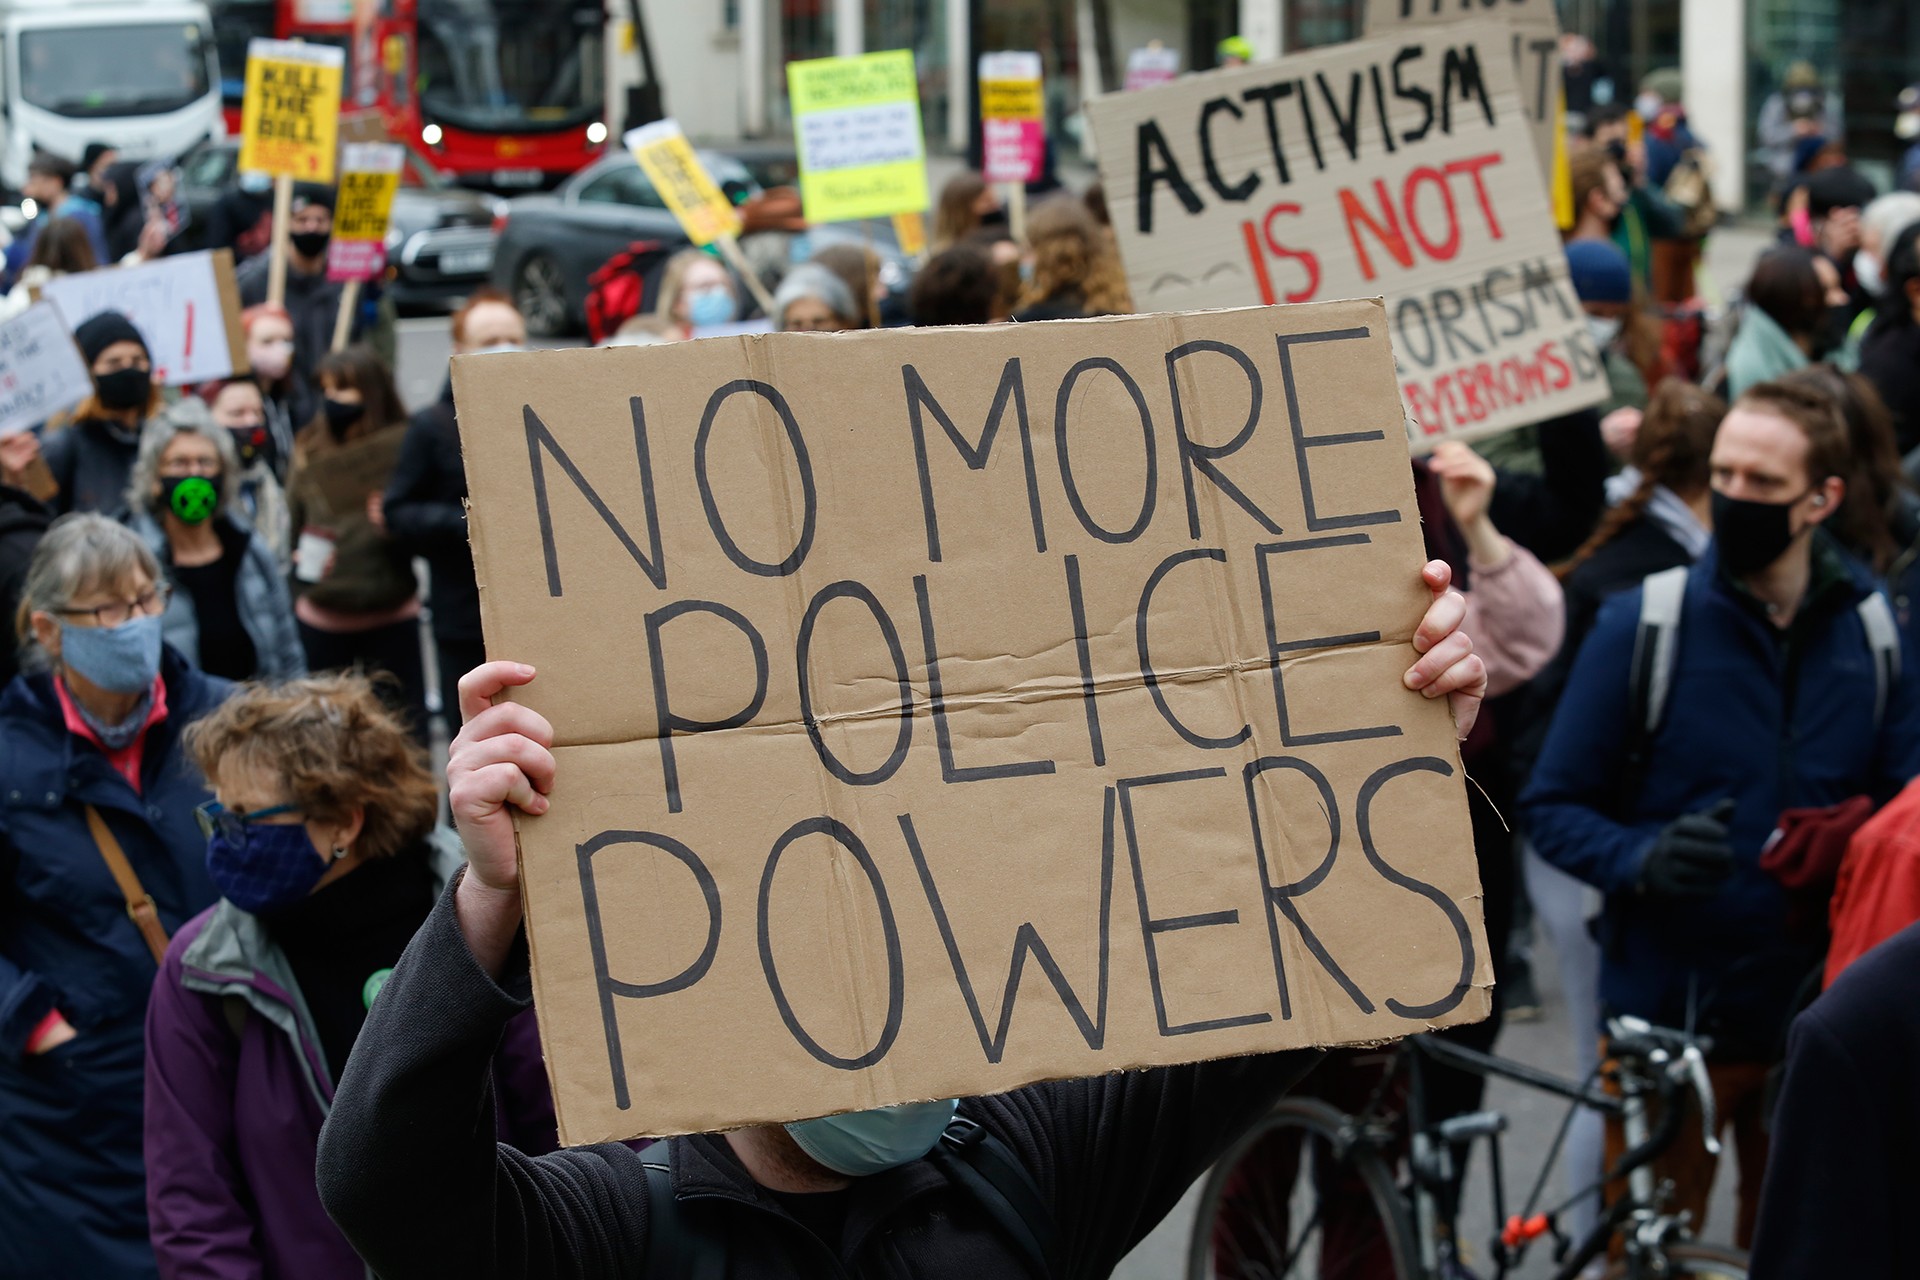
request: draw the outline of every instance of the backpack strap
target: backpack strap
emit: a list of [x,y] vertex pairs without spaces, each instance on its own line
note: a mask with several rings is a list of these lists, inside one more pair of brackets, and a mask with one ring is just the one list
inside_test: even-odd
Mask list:
[[1872,657],[1876,684],[1874,719],[1876,734],[1882,723],[1890,695],[1901,674],[1901,656],[1899,632],[1887,599],[1880,591],[1874,591],[1861,600],[1856,609],[1859,616]]
[[966,1116],[956,1115],[945,1131],[933,1156],[955,1182],[969,1192],[1042,1275],[1051,1277],[1058,1233],[1052,1210],[1031,1175],[1000,1139]]
[[1644,580],[1629,677],[1629,709],[1624,767],[1616,800],[1616,809],[1623,813],[1630,809],[1644,781],[1654,736],[1659,728],[1672,687],[1682,614],[1690,566],[1677,566],[1651,575]]
[[672,1190],[670,1172],[665,1160],[666,1140],[650,1144],[640,1153],[648,1188],[649,1220],[644,1265],[640,1273],[649,1280],[722,1280],[727,1270],[725,1241],[690,1225]]

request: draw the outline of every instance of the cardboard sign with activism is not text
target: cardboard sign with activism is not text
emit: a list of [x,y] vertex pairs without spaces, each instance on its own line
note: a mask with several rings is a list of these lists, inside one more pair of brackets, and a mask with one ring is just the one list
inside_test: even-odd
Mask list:
[[248,363],[240,318],[239,294],[230,250],[222,249],[164,257],[130,267],[111,267],[52,278],[39,288],[37,296],[54,301],[67,325],[75,328],[94,316],[111,309],[125,315],[141,334],[149,350],[154,381],[165,385],[189,386],[246,371]]
[[653,347],[457,357],[453,365],[488,654],[538,667],[519,697],[553,722],[558,766],[550,813],[518,824],[534,981],[561,1130],[568,1143],[703,1130],[1012,1088],[1034,1081],[1318,1044],[1383,1040],[1485,1015],[1491,977],[1453,720],[1445,704],[1405,689],[1411,634],[1430,598],[1383,311],[1377,301],[945,330],[765,335]]
[[1574,292],[1517,95],[1504,26],[1479,22],[1329,48],[1136,93],[1108,95],[1089,104],[1104,185],[1137,307],[1152,311],[1384,295],[1416,449],[1540,421],[1604,400],[1608,383]]

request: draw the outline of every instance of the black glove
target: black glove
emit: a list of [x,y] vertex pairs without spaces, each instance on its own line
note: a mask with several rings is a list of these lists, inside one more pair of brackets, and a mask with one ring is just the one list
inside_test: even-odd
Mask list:
[[1711,896],[1732,874],[1735,862],[1727,825],[1733,814],[1736,802],[1724,798],[1705,812],[1683,815],[1663,829],[1643,859],[1638,878],[1638,889],[1648,897],[1681,900],[1697,900]]

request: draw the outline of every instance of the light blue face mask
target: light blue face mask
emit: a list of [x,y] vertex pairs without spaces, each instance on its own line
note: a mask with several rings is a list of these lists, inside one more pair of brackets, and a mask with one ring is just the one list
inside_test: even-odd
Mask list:
[[692,295],[688,301],[688,317],[690,325],[695,328],[709,328],[734,322],[736,315],[735,301],[730,292],[723,289],[709,289]]
[[869,1176],[913,1162],[932,1150],[956,1112],[957,1100],[950,1099],[874,1109],[789,1123],[784,1127],[808,1156],[827,1168],[850,1177]]
[[159,672],[163,636],[162,619],[158,613],[134,618],[117,627],[84,627],[61,621],[61,663],[98,688],[112,693],[135,694],[149,690]]

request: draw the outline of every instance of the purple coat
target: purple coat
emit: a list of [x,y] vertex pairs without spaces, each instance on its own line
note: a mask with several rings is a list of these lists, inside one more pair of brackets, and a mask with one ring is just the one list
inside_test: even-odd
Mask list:
[[[316,1189],[314,1172],[318,1134],[332,1104],[333,1085],[320,1043],[284,955],[255,918],[224,901],[190,921],[174,936],[154,986],[146,1017],[145,1153],[151,1235],[161,1274],[169,1280],[359,1280],[371,1274],[325,1212]],[[532,1010],[510,1023],[494,1060],[499,1134],[509,1144],[536,1155],[556,1147],[554,1117]]]

